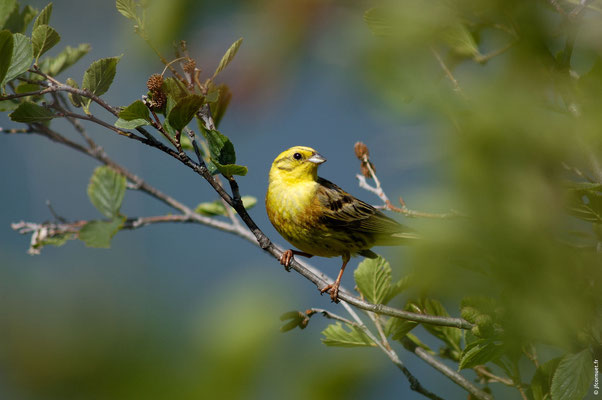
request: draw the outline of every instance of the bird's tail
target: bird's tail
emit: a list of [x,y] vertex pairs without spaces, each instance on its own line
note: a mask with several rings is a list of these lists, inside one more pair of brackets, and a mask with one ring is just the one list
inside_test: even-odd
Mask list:
[[413,243],[422,238],[418,233],[411,231],[405,232],[398,232],[387,235],[379,235],[377,239],[375,245],[380,246],[386,246],[407,245]]

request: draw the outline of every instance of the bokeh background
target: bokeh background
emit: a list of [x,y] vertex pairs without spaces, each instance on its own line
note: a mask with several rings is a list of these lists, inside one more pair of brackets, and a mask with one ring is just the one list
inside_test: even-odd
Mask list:
[[[373,35],[362,16],[373,3],[311,0],[197,1],[160,1],[152,29],[164,54],[170,54],[171,43],[184,38],[199,66],[210,75],[228,46],[241,36],[245,39],[235,59],[217,79],[229,84],[234,97],[219,129],[235,143],[238,163],[249,167],[248,175],[238,180],[243,194],[258,197],[258,205],[249,212],[268,236],[284,244],[268,221],[262,204],[271,162],[279,152],[294,145],[312,146],[328,159],[320,174],[362,199],[378,204],[376,196],[359,188],[355,176],[360,168],[352,147],[359,139],[368,145],[381,182],[392,200],[402,196],[410,208],[441,213],[456,208],[474,217],[469,223],[397,219],[429,234],[434,240],[415,249],[377,249],[392,262],[395,278],[421,267],[421,289],[447,302],[455,316],[462,293],[500,294],[517,317],[511,327],[526,337],[545,338],[547,355],[578,348],[576,333],[599,313],[600,258],[592,252],[575,257],[573,252],[556,241],[569,229],[592,229],[565,216],[561,193],[562,161],[587,169],[586,154],[600,155],[599,114],[580,122],[541,105],[547,100],[558,103],[546,89],[549,77],[538,64],[544,53],[562,49],[563,43],[553,34],[560,21],[548,6],[487,2],[496,14],[511,9],[520,24],[529,21],[533,30],[521,32],[526,39],[484,66],[465,62],[454,70],[473,107],[454,91],[429,50],[429,24],[435,26],[451,16],[409,0],[395,17],[399,33],[386,39]],[[278,399],[421,398],[383,354],[374,348],[349,349],[327,347],[320,343],[320,332],[328,323],[315,316],[307,329],[280,334],[279,315],[290,310],[320,307],[343,312],[300,276],[286,273],[272,258],[241,239],[202,226],[160,225],[117,233],[110,250],[91,249],[74,240],[59,248],[47,246],[39,257],[26,255],[29,238],[10,230],[11,222],[52,220],[46,201],[62,216],[72,220],[99,218],[85,191],[96,162],[38,136],[3,135],[0,150],[0,178],[3,190],[0,212],[0,397],[9,399],[197,399],[201,398]],[[124,54],[106,100],[113,105],[127,105],[146,93],[146,79],[164,67],[109,0],[55,1],[50,23],[62,36],[61,46],[91,43],[93,51],[59,78],[80,80],[89,63],[99,58]],[[89,132],[111,157],[161,190],[192,207],[217,197],[203,180],[165,155],[87,124]],[[403,362],[428,389],[449,398],[466,398],[466,393],[398,346]],[[598,14],[589,16],[575,55],[578,73],[590,71],[600,56]],[[164,205],[139,193],[127,191],[122,210],[128,216],[160,215],[168,212]],[[509,35],[485,32],[479,43],[484,54],[506,43]],[[333,276],[339,270],[339,259],[311,259],[312,264]],[[466,8],[485,19],[490,11],[465,1]],[[342,283],[353,288],[352,272],[359,260],[354,259]],[[2,113],[0,127],[15,126]],[[46,2],[33,0],[27,3],[42,9]],[[585,292],[577,283],[592,281]],[[422,338],[437,349],[437,340]]]

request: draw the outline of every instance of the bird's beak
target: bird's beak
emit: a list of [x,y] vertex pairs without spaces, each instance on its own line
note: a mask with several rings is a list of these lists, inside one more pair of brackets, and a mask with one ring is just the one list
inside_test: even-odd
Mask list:
[[327,161],[326,160],[324,157],[317,153],[315,153],[308,159],[306,160],[308,161],[319,165]]

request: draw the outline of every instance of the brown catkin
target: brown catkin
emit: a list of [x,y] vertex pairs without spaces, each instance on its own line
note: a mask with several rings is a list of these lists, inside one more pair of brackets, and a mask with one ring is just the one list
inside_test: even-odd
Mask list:
[[187,62],[183,65],[183,70],[187,73],[192,75],[194,71],[196,68],[196,61],[190,58],[189,58]]
[[154,109],[161,109],[165,106],[167,99],[165,93],[162,91],[153,91],[152,94],[152,103],[151,103]]
[[369,151],[367,146],[362,142],[357,142],[355,143],[354,148],[355,154],[357,158],[363,161],[365,157],[369,157]]
[[158,74],[154,74],[149,77],[149,78],[147,82],[147,86],[150,91],[152,92],[161,91],[161,90],[163,83],[163,79],[162,75]]

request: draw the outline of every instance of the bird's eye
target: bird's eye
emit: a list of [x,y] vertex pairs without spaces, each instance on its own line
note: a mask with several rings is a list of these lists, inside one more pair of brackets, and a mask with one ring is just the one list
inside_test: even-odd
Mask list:
[[294,152],[293,157],[296,160],[300,160],[302,157],[303,156],[299,153],[295,153]]

